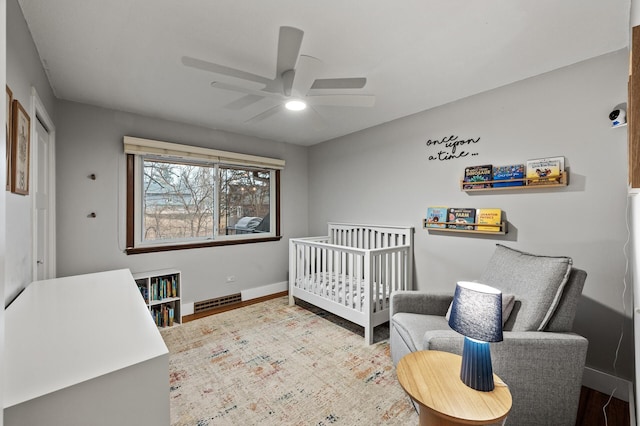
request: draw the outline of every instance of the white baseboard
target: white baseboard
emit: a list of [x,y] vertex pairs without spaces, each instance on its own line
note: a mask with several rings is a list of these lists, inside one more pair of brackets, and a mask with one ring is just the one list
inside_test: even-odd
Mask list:
[[630,381],[587,367],[584,368],[582,384],[585,386],[603,393],[609,395],[613,394],[614,397],[627,402],[630,400],[629,390],[632,385]]
[[[288,281],[281,282],[267,285],[241,291],[241,300],[244,301],[249,300],[282,292],[288,290]],[[192,315],[194,312],[194,302],[186,302],[181,305],[182,312],[182,316]]]
[[181,308],[182,316],[191,315],[194,313],[194,302],[188,302],[190,303],[185,303],[181,304]]
[[241,290],[241,297],[242,301],[249,300],[277,293],[283,292],[288,290],[288,281],[283,281],[285,282],[281,282],[259,287],[245,290]]

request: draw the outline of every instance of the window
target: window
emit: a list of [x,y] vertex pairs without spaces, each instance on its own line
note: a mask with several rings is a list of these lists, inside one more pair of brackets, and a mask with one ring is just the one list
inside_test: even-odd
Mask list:
[[209,165],[183,164],[145,158],[143,157],[142,187],[141,191],[142,205],[140,242],[145,243],[206,239],[213,235],[214,226],[214,194],[215,183],[214,176],[215,168]]
[[232,244],[250,243],[279,240],[279,169],[284,165],[284,161],[135,138],[125,137],[125,151],[127,155],[127,254]]

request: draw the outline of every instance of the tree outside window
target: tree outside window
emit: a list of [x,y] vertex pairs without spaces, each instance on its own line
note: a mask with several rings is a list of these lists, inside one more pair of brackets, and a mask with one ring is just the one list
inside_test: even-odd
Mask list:
[[[242,239],[252,240],[275,237],[270,219],[276,200],[273,189],[275,170],[223,165],[185,162],[149,157],[140,157],[140,184],[135,191],[139,191],[140,208],[133,219],[134,226],[140,231],[137,247],[129,248],[127,252],[146,252],[145,246],[164,249],[191,248],[194,243],[224,244],[226,240],[236,245]],[[136,179],[132,173],[127,179]]]

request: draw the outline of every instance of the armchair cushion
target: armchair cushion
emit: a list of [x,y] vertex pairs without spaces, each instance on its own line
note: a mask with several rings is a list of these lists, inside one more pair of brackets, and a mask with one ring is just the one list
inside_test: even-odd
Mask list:
[[515,295],[517,300],[516,306],[504,330],[523,331],[540,331],[544,329],[560,301],[564,287],[571,271],[572,262],[571,258],[562,256],[544,256],[527,253],[497,244],[496,250],[492,256],[485,271],[478,281],[485,284],[498,288],[504,293]]
[[434,315],[425,315],[421,314],[400,312],[394,315],[393,322],[398,335],[406,346],[411,352],[423,350],[423,345],[425,338],[425,332],[428,330],[446,330],[458,336],[462,337],[448,326],[448,323],[444,316]]

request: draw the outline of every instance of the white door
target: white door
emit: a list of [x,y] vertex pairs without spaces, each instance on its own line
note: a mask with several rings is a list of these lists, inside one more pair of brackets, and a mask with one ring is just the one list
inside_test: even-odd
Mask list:
[[34,238],[35,242],[34,259],[34,280],[40,280],[53,278],[48,276],[50,258],[49,247],[50,249],[49,232],[49,212],[50,204],[49,183],[50,169],[49,148],[50,140],[48,132],[41,123],[37,119],[36,128],[36,134],[33,140],[36,141],[35,152],[35,159],[36,167],[34,170],[33,189],[35,209],[34,216]]

